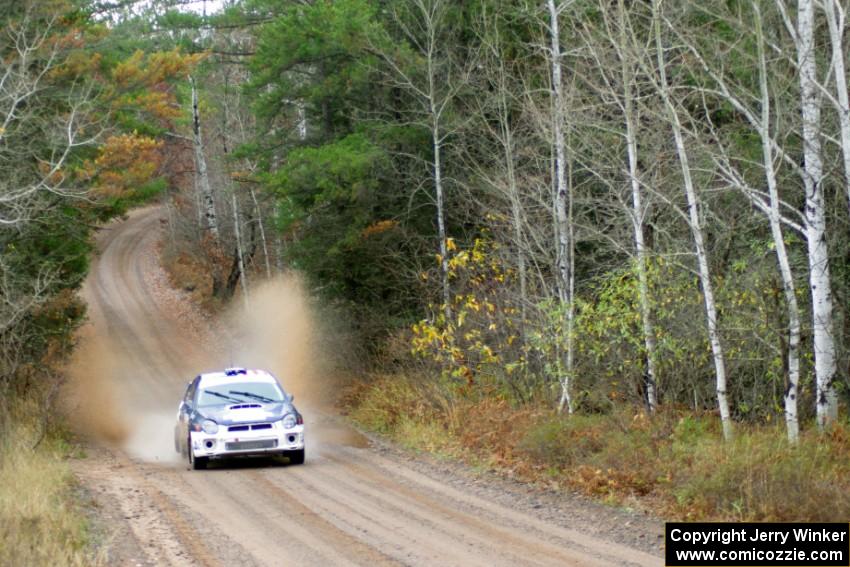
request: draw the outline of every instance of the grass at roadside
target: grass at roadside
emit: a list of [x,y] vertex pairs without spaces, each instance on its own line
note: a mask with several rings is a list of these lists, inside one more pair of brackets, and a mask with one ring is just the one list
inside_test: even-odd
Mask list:
[[484,397],[473,401],[441,396],[432,388],[394,375],[357,385],[344,400],[352,418],[363,427],[386,435],[403,446],[465,460],[527,481],[543,483],[551,487],[576,490],[614,504],[645,507],[664,517],[695,520],[807,521],[845,521],[850,514],[850,427],[841,423],[823,436],[811,431],[802,436],[799,448],[789,447],[782,426],[739,427],[734,442],[723,443],[716,418],[666,410],[650,419],[638,409],[621,408],[609,414],[561,416],[546,408],[512,407],[501,399]]
[[20,566],[89,566],[99,564],[97,558],[92,557],[86,520],[74,493],[75,480],[66,462],[73,449],[59,431],[50,431],[34,450],[33,446],[39,436],[39,428],[31,416],[36,415],[28,404],[18,404],[6,421],[9,425],[0,429],[0,559],[1,564]]

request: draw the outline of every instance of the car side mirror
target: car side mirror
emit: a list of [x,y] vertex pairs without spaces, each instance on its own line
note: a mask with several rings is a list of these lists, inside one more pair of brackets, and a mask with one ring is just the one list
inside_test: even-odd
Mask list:
[[290,393],[288,393],[287,395],[286,393],[285,399],[287,403],[292,403],[294,399],[294,395]]

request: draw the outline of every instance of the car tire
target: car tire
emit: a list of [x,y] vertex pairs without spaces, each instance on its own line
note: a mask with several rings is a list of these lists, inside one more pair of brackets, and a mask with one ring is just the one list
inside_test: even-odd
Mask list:
[[208,461],[208,457],[195,457],[192,450],[191,445],[191,440],[187,440],[187,449],[189,469],[192,470],[202,470],[206,469]]
[[303,449],[293,451],[289,451],[285,454],[289,459],[290,465],[302,465],[305,461],[305,449],[301,448]]

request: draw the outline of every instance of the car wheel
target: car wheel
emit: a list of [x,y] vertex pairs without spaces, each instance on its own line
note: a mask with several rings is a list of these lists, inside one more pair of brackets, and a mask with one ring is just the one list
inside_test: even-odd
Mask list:
[[206,468],[208,461],[208,457],[195,457],[192,450],[191,445],[191,440],[187,440],[187,449],[189,469],[194,470],[202,470]]
[[285,454],[289,459],[290,464],[295,465],[302,465],[305,461],[305,449],[301,448],[303,449],[293,451],[289,451]]

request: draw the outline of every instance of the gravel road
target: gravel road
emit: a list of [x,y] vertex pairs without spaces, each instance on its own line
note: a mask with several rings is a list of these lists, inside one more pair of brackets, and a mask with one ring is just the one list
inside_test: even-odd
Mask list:
[[[127,220],[107,226],[99,238],[100,252],[84,290],[90,309],[92,333],[103,343],[98,360],[91,360],[91,373],[111,363],[111,383],[96,382],[98,391],[115,392],[115,399],[103,406],[102,420],[118,420],[112,404],[136,408],[126,424],[116,424],[130,433],[120,444],[92,440],[84,458],[75,461],[74,470],[89,496],[104,555],[110,565],[238,565],[434,565],[485,566],[510,565],[661,565],[660,523],[636,514],[630,514],[565,495],[555,495],[425,458],[416,458],[350,430],[335,415],[302,409],[307,418],[308,460],[302,467],[264,461],[216,465],[205,471],[189,471],[174,452],[171,434],[176,406],[189,379],[217,358],[202,317],[173,290],[167,290],[154,247],[162,236],[161,209],[150,208],[133,212]],[[82,406],[92,421],[102,412]]]

